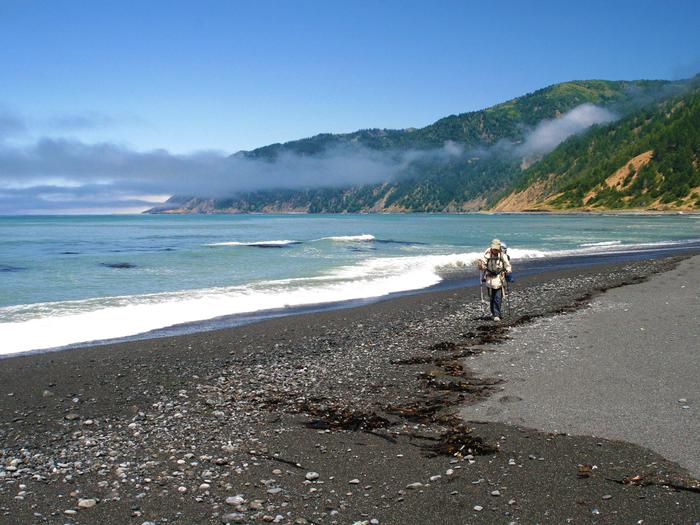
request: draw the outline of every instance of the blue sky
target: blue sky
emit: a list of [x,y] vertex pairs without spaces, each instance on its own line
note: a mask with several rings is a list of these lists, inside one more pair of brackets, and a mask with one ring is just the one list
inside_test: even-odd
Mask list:
[[[387,180],[395,167],[370,152],[349,159],[341,155],[321,164],[312,159],[290,158],[271,169],[226,158],[230,153],[325,132],[348,132],[363,128],[422,127],[448,115],[484,108],[557,82],[579,79],[687,78],[700,71],[700,2],[688,0],[660,1],[524,2],[266,0],[249,1],[66,0],[58,1],[0,0],[0,213],[79,213],[141,211],[175,193],[189,195],[207,188],[213,196],[277,184],[308,185],[347,182]],[[569,116],[574,127],[604,121],[608,116],[584,113]]]
[[208,149],[230,152],[325,132],[344,132],[367,127],[398,128],[427,125],[442,116],[482,108],[559,81],[589,78],[621,79],[685,77],[700,70],[700,1],[521,2],[218,1],[77,1],[43,2],[0,0],[0,111],[18,116],[24,128],[13,140],[29,142],[43,136],[63,136],[88,142],[109,141],[142,151],[160,147],[179,154]]

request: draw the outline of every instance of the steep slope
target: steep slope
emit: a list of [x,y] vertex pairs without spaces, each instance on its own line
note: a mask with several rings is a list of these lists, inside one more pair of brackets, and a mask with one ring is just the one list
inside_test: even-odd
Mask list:
[[309,155],[317,154],[337,145],[357,145],[379,150],[429,149],[442,147],[449,140],[468,147],[492,145],[503,139],[514,141],[522,140],[525,130],[545,119],[551,119],[586,102],[611,108],[622,113],[628,112],[639,101],[658,96],[662,89],[674,90],[674,83],[660,80],[620,81],[590,80],[567,82],[553,85],[483,110],[464,113],[443,118],[423,128],[399,130],[375,129],[361,130],[347,134],[320,134],[313,137],[280,144],[274,144],[238,154],[255,158],[273,158],[286,151]]
[[175,196],[164,206],[152,211],[162,213],[311,212],[443,211],[468,211],[486,208],[496,203],[496,197],[522,174],[523,158],[513,153],[513,148],[498,148],[504,144],[511,146],[521,143],[529,131],[544,119],[553,119],[587,102],[611,109],[620,115],[626,115],[653,99],[682,90],[682,84],[664,81],[615,81],[591,80],[567,82],[551,86],[484,110],[449,116],[421,129],[391,130],[362,130],[347,134],[323,134],[282,144],[274,144],[234,155],[245,159],[274,162],[286,153],[314,159],[340,147],[347,152],[366,150],[395,155],[405,152],[430,152],[451,143],[465,153],[438,162],[428,156],[403,165],[399,174],[389,182],[380,184],[358,185],[334,183],[334,172],[328,172],[328,186],[303,189],[282,189],[240,193],[209,199],[193,196]]
[[581,136],[572,137],[523,173],[493,208],[498,211],[639,209],[660,210],[691,210],[700,208],[700,80],[696,77],[685,93],[652,104],[615,123],[598,127]]

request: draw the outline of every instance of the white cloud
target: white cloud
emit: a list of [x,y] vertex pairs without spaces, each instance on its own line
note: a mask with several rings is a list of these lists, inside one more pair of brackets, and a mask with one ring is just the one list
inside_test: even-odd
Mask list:
[[[263,190],[358,186],[388,181],[405,172],[415,162],[448,162],[473,153],[465,150],[464,145],[447,140],[441,149],[380,151],[353,145],[336,146],[311,156],[285,151],[273,159],[253,159],[242,155],[228,156],[219,152],[203,152],[187,155],[176,155],[163,150],[140,152],[112,143],[87,144],[78,140],[43,138],[35,143],[21,146],[0,141],[0,213],[19,213],[29,209],[36,210],[98,209],[102,206],[106,210],[147,208],[162,201],[164,196],[181,195],[214,198],[226,198],[241,192]],[[503,142],[489,149],[480,150],[480,154],[514,154],[520,157],[547,153],[568,137],[596,124],[614,120],[615,116],[607,110],[590,104],[583,104],[556,119],[543,121],[527,134],[524,142],[517,146]],[[23,121],[9,114],[0,114],[0,133],[17,133],[24,129]],[[62,123],[71,126],[90,125],[101,119],[94,116]]]
[[524,142],[515,150],[520,156],[543,155],[555,149],[558,145],[569,137],[583,131],[596,124],[611,122],[617,119],[615,114],[604,108],[586,102],[555,119],[541,121],[532,131],[527,134]]

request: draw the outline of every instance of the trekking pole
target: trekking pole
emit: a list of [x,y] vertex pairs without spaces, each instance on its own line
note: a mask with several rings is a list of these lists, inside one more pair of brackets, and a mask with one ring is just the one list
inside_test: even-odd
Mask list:
[[512,319],[512,313],[510,297],[510,292],[507,297],[508,316]]
[[510,316],[509,297],[508,285],[505,272],[502,272],[499,276],[501,280],[502,284],[501,288],[502,290],[502,299],[505,303],[508,311],[508,315]]
[[[506,301],[507,305],[509,319],[510,318],[512,317],[511,303],[510,298],[510,289],[508,288],[508,293],[506,297]],[[507,279],[507,277],[505,282],[508,283]],[[510,284],[507,284],[507,286],[510,287]]]
[[486,301],[485,301],[484,297],[485,279],[483,271],[480,275],[480,287],[481,303],[485,313],[488,313]]

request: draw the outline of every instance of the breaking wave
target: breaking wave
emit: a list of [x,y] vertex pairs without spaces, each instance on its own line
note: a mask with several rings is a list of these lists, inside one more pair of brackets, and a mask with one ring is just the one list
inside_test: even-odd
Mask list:
[[614,246],[622,244],[622,241],[618,240],[615,240],[611,241],[594,242],[590,243],[582,243],[578,245],[581,247],[585,247],[606,246]]
[[339,242],[349,242],[368,241],[372,241],[376,239],[374,235],[368,234],[363,234],[359,235],[335,236],[324,237],[319,240],[327,240]]
[[31,350],[59,347],[85,342],[127,337],[179,324],[196,322],[226,316],[286,308],[373,298],[399,292],[423,289],[439,283],[444,277],[446,266],[457,270],[469,268],[480,254],[475,253],[413,257],[393,257],[369,259],[353,265],[343,266],[314,277],[263,281],[243,285],[152,294],[112,297],[12,306],[0,309],[0,339],[4,342],[0,353],[10,354]]
[[297,240],[266,240],[264,241],[242,242],[236,241],[232,241],[212,243],[207,244],[206,246],[214,247],[221,246],[251,246],[255,247],[266,246],[284,246],[289,245],[302,244],[302,242]]
[[[180,324],[198,322],[229,316],[289,308],[375,298],[394,293],[421,290],[445,281],[476,276],[475,261],[485,253],[479,250],[451,254],[368,258],[360,262],[330,269],[310,277],[258,281],[241,285],[147,294],[18,305],[0,308],[0,354],[8,354],[132,336]],[[508,249],[513,261],[600,253],[622,253],[646,248],[650,249],[684,243],[665,242],[629,245],[596,243],[570,250]],[[280,240],[229,244],[251,246],[295,243],[300,241]]]

